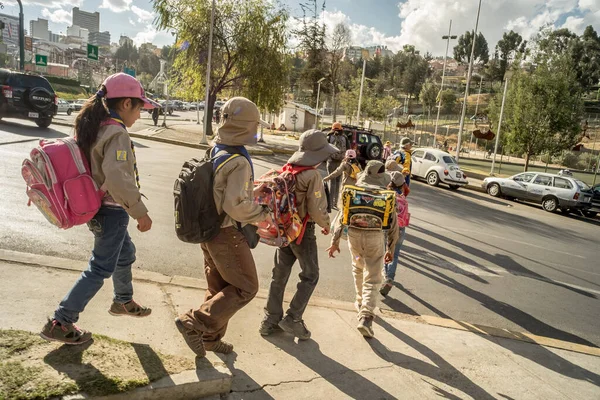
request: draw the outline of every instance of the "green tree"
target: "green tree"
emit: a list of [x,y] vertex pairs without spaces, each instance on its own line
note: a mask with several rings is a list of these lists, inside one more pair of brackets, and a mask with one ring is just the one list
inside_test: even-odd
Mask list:
[[340,79],[340,69],[342,65],[344,53],[344,49],[351,44],[351,40],[349,27],[343,23],[339,23],[334,28],[329,47],[328,75],[332,86],[332,104],[333,102],[332,113],[333,121],[337,121],[337,96]]
[[355,76],[350,78],[347,88],[340,92],[339,98],[339,102],[343,109],[346,117],[350,119],[350,123],[352,123],[355,114],[358,108],[358,102],[360,91],[360,77]]
[[325,0],[319,8],[319,0],[308,0],[300,5],[303,12],[302,24],[300,28],[292,33],[300,40],[299,48],[304,52],[305,58],[305,63],[301,75],[301,82],[307,87],[311,88],[311,96],[310,103],[315,105],[318,89],[318,81],[325,76],[327,69],[327,52],[325,40],[325,25],[320,22],[319,13],[319,9],[324,12],[325,8]]
[[496,53],[499,60],[497,75],[494,80],[501,81],[503,80],[505,73],[509,64],[511,55],[516,56],[516,53],[524,53],[528,41],[524,41],[521,35],[511,30],[509,33],[504,32],[502,39],[499,40],[496,47]]
[[578,41],[573,42],[571,50],[572,61],[577,75],[577,79],[583,89],[587,89],[592,86],[597,85],[600,81],[600,38],[594,29],[590,24],[585,30],[583,34]]
[[115,54],[115,56],[120,66],[124,61],[130,66],[135,66],[139,58],[139,55],[137,47],[129,42],[125,42],[123,45],[118,48]]
[[[504,141],[511,151],[525,155],[525,172],[528,168],[531,156],[546,153],[557,155],[563,150],[570,148],[577,142],[580,131],[580,122],[582,114],[582,103],[580,97],[580,90],[568,54],[564,54],[560,57],[554,57],[538,65],[532,73],[520,70],[515,71],[515,75],[509,80],[509,87],[505,104],[504,119],[502,123],[502,135],[506,137]],[[499,111],[502,97],[500,92],[493,100],[490,106],[490,114],[494,126],[498,126]]]
[[[209,100],[206,106],[206,118],[212,119],[213,106],[218,94],[228,90],[247,97],[256,103],[259,108],[271,110],[279,109],[288,77],[289,62],[285,55],[287,36],[287,12],[269,0],[248,0],[241,3],[234,0],[221,0],[215,14],[211,77],[209,92]],[[207,0],[182,0],[175,2],[168,0],[154,0],[154,8],[157,13],[157,24],[159,29],[171,29],[178,32],[179,42],[184,44],[177,53],[174,64],[175,83],[186,92],[189,98],[201,98],[205,85],[206,65],[210,24],[211,2]]]
[[[465,64],[469,64],[470,60],[473,40],[473,34],[471,31],[467,31],[458,38],[458,43],[454,48],[454,58],[459,62]],[[475,43],[474,60],[474,64],[486,64],[489,60],[489,50],[487,41],[481,32],[479,32],[476,37]]]
[[455,93],[449,89],[443,90],[440,95],[441,97],[442,112],[445,114],[450,114],[455,112],[457,103],[457,97]]
[[437,96],[439,91],[439,87],[431,80],[427,80],[423,85],[419,97],[423,105],[424,109],[426,109],[428,113],[428,118],[430,117],[431,111],[435,106],[437,102]]

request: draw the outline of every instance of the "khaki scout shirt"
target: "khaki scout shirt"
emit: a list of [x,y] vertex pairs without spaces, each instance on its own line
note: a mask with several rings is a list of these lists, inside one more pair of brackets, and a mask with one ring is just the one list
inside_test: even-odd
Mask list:
[[90,160],[92,176],[95,181],[106,192],[104,202],[114,202],[122,206],[132,218],[138,219],[146,215],[148,211],[141,198],[141,194],[137,186],[134,168],[135,158],[132,151],[131,140],[128,133],[123,127],[116,125],[107,125],[100,128],[97,139],[90,152]]
[[268,211],[254,202],[252,174],[251,166],[244,156],[238,155],[223,163],[215,174],[213,186],[214,198],[218,213],[220,214],[224,212],[227,214],[223,222],[222,227],[235,226],[235,221],[242,223],[242,225],[264,221],[268,215]]
[[296,202],[300,218],[304,219],[307,213],[312,221],[316,222],[321,228],[329,228],[330,224],[330,219],[327,210],[327,201],[324,189],[323,179],[319,171],[315,169],[311,169],[300,172],[296,176],[296,187],[295,191],[296,197]]

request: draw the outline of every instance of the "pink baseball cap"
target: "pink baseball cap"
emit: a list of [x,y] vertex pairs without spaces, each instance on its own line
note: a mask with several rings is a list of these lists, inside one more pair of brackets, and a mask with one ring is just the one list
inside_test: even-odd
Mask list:
[[137,98],[143,101],[145,110],[160,107],[158,103],[151,100],[145,96],[145,92],[140,82],[132,76],[124,73],[118,73],[110,76],[102,83],[106,88],[106,93],[104,97],[108,99],[117,98]]

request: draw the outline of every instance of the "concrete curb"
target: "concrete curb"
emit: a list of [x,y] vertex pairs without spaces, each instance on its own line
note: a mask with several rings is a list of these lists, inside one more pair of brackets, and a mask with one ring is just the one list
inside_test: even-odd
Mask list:
[[[232,374],[225,366],[215,365],[213,369],[202,370],[200,375],[197,370],[184,371],[178,374],[167,376],[147,386],[139,388],[129,392],[106,396],[94,397],[97,400],[161,400],[165,399],[182,400],[193,400],[209,396],[230,393],[232,384]],[[64,396],[62,400],[78,400],[89,399],[90,396],[83,394],[69,396]]]
[[[600,357],[600,348],[570,342],[523,332],[472,324],[467,322],[432,316],[416,316],[380,308],[379,311],[382,316],[396,319],[408,320],[423,324],[471,332],[476,334],[509,339]],[[0,261],[10,262],[46,268],[51,268],[81,272],[85,264],[81,261],[14,251],[10,250],[0,249]],[[160,285],[169,285],[197,289],[206,290],[207,286],[205,281],[200,279],[182,276],[169,276],[155,272],[133,269],[133,279],[137,281],[152,283]],[[313,296],[309,302],[312,306],[349,311],[355,311],[354,303]],[[260,289],[256,297],[265,300],[268,296],[267,289]],[[288,303],[292,298],[292,293],[286,293],[284,300]]]

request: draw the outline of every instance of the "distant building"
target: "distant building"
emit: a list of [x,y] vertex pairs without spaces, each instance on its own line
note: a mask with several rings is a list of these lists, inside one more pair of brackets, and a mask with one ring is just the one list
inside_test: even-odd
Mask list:
[[37,21],[30,21],[30,35],[34,38],[42,39],[45,40],[49,40],[48,20],[38,18]]
[[106,31],[104,32],[90,32],[88,38],[88,42],[93,45],[98,46],[106,47],[110,47],[111,44],[110,39],[110,32]]
[[364,48],[357,46],[350,46],[344,50],[344,59],[353,62],[355,62],[361,59],[372,59],[376,57],[391,57],[395,54],[385,46],[372,46]]
[[72,9],[72,25],[78,26],[82,28],[86,29],[90,32],[99,32],[100,20],[100,16],[99,12],[92,13],[80,10],[77,6]]
[[51,43],[60,43],[64,42],[65,36],[65,35],[58,34],[52,33],[54,32],[49,31],[49,36],[48,38]]
[[5,26],[2,32],[3,42],[9,45],[19,46],[19,18],[11,15],[0,14],[0,21],[4,22]]
[[149,43],[145,43],[141,44],[139,50],[142,51],[155,54],[157,55],[160,55],[160,50],[157,46],[153,44],[148,42]]
[[119,46],[123,46],[127,43],[129,46],[133,46],[134,43],[132,39],[127,36],[120,36],[119,42]]
[[372,59],[376,57],[391,57],[395,54],[385,46],[371,46],[366,48],[366,51],[367,49],[369,55],[369,59]]
[[351,46],[344,49],[344,59],[352,62],[360,60],[363,56],[363,47]]

